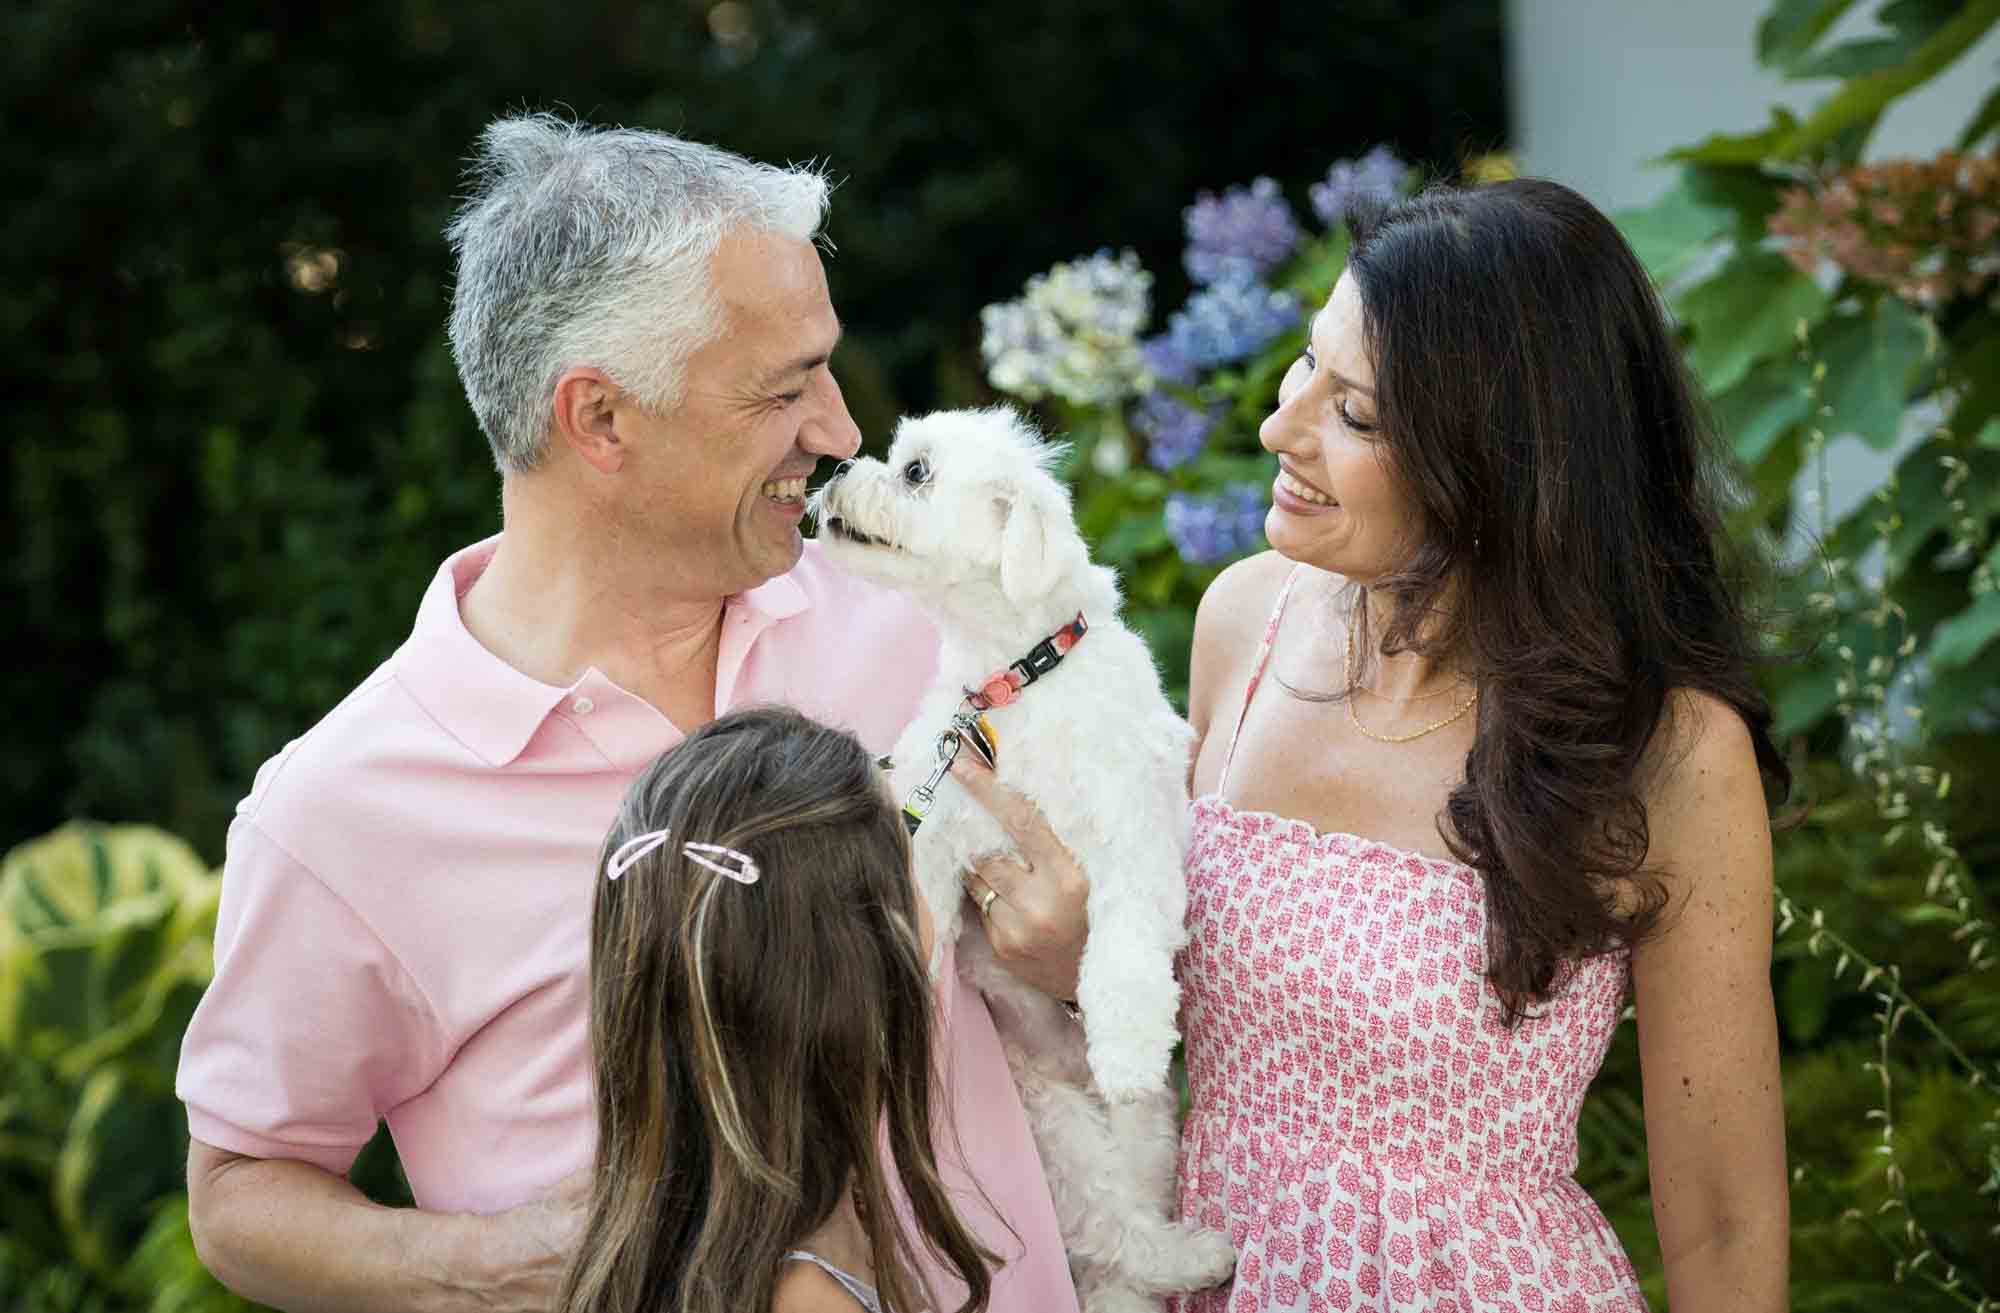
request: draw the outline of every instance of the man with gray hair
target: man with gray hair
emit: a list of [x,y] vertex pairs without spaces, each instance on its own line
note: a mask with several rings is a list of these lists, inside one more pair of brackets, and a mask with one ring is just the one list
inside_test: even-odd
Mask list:
[[[599,845],[633,773],[709,718],[738,705],[781,700],[887,749],[931,678],[936,636],[906,602],[832,570],[798,534],[806,481],[820,457],[851,457],[860,440],[827,363],[841,334],[815,244],[828,187],[814,170],[773,168],[660,133],[592,130],[539,114],[497,121],[484,134],[473,193],[448,232],[459,256],[450,337],[466,393],[502,472],[503,533],[448,557],[423,598],[409,640],[316,726],[264,765],[230,828],[213,982],[185,1037],[177,1088],[188,1109],[190,1222],[203,1263],[243,1296],[287,1310],[548,1309],[576,1232],[595,1141],[586,1030],[588,925]],[[1076,1304],[1040,1165],[982,999],[947,974],[940,998],[955,1134],[938,1151],[962,1215],[1000,1259],[993,1309],[1064,1313]],[[1019,974],[1062,998],[1071,994],[1085,930],[1083,881],[1073,862],[1021,799],[976,776],[964,781],[1016,835],[1026,860],[988,862],[990,937]],[[389,1123],[418,1208],[372,1206],[344,1177],[381,1118]],[[948,1308],[956,1287],[927,1272]]]

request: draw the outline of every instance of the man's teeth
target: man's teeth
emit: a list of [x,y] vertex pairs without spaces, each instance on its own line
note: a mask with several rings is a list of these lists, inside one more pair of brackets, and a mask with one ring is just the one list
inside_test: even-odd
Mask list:
[[808,480],[804,477],[798,477],[768,481],[762,485],[761,492],[764,497],[779,501],[797,501],[803,498]]
[[1279,484],[1288,492],[1302,500],[1316,505],[1331,506],[1336,504],[1332,498],[1305,484],[1281,469],[1278,478]]

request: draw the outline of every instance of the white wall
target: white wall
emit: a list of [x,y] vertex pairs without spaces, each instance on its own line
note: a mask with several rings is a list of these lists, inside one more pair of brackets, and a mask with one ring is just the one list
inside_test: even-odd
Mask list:
[[[1562,180],[1608,210],[1647,202],[1664,190],[1666,173],[1643,162],[1712,133],[1760,130],[1773,104],[1785,103],[1802,116],[1837,85],[1834,81],[1787,82],[1757,66],[1754,56],[1755,27],[1768,6],[1761,0],[1508,0],[1507,48],[1514,148],[1525,172]],[[2000,74],[2000,28],[1994,29],[1943,76],[1890,108],[1871,140],[1868,158],[1931,153],[1952,141]],[[1836,26],[1829,40],[1879,33],[1872,3],[1859,5]]]
[[[1648,203],[1667,187],[1672,170],[1645,164],[1666,151],[1718,132],[1739,133],[1764,128],[1772,105],[1785,104],[1802,117],[1838,84],[1834,81],[1788,82],[1756,65],[1755,32],[1769,0],[1508,0],[1507,46],[1514,149],[1523,172],[1562,181],[1609,210]],[[2000,74],[2000,27],[1993,29],[1942,76],[1890,107],[1871,138],[1866,159],[1933,154],[1954,142]],[[1925,424],[1913,422],[1896,450],[1879,452],[1851,436],[1837,436],[1828,444],[1829,517],[1838,517],[1877,486]],[[1873,3],[1863,3],[1841,19],[1826,40],[1850,39],[1880,32]]]

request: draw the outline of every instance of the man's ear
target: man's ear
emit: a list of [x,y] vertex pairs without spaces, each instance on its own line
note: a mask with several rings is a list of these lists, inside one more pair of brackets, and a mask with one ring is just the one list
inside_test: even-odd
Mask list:
[[594,367],[576,366],[562,372],[553,390],[555,436],[598,472],[610,474],[621,468],[627,451],[615,421],[623,394],[606,374]]
[[1016,606],[1026,606],[1051,591],[1066,573],[1082,563],[1084,555],[1081,542],[1070,523],[1067,503],[1058,494],[1043,485],[1032,482],[1016,488],[999,502],[1003,519],[999,560],[1002,593]]

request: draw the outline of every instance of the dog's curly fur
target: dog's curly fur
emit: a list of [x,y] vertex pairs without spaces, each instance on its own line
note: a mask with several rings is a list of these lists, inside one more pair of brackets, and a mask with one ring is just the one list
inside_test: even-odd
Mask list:
[[1036,803],[1087,877],[1090,931],[1078,980],[1081,1029],[1051,999],[1005,972],[988,945],[978,915],[965,916],[961,881],[980,859],[1011,847],[1002,829],[947,776],[915,841],[916,872],[942,944],[957,943],[959,970],[987,997],[1037,1141],[1086,1313],[1154,1309],[1160,1294],[1204,1288],[1228,1276],[1234,1260],[1226,1237],[1170,1221],[1177,1107],[1168,1079],[1179,1002],[1172,957],[1183,942],[1186,778],[1191,732],[1163,697],[1149,651],[1117,618],[1119,591],[1113,572],[1091,563],[1051,464],[1059,454],[1010,409],[942,412],[901,422],[886,461],[852,461],[816,497],[814,505],[828,557],[851,571],[903,591],[933,616],[942,631],[939,675],[895,750],[895,785],[905,794],[933,768],[935,739],[973,687],[1083,612],[1090,628],[1058,667],[988,716],[998,736],[997,778]]

